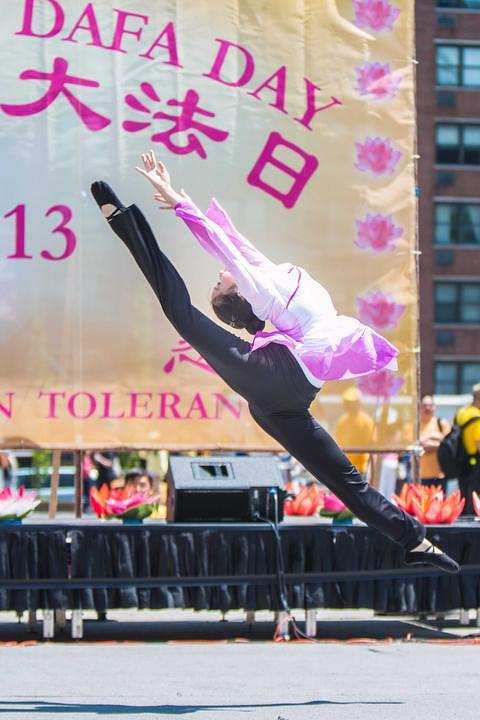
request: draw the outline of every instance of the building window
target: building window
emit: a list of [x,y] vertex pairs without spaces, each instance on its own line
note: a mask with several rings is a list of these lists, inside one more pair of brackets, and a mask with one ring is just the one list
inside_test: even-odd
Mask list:
[[480,165],[480,125],[444,123],[436,125],[436,160],[440,164]]
[[435,393],[445,395],[454,394],[467,394],[471,392],[472,386],[480,381],[480,362],[437,361],[434,368],[435,382]]
[[480,87],[480,46],[441,45],[437,45],[436,50],[436,83],[440,86],[450,86],[471,87],[476,88]]
[[480,0],[437,0],[436,6],[440,8],[458,8],[465,9],[480,10]]
[[435,322],[440,323],[473,324],[480,324],[480,282],[435,282]]
[[480,204],[456,203],[437,203],[435,206],[435,220],[434,243],[444,245],[458,244],[465,245],[480,245]]

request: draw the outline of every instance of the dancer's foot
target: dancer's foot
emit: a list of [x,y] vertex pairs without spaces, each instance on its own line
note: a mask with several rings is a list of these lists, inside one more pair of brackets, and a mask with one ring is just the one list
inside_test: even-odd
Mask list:
[[109,185],[103,181],[97,181],[91,184],[91,192],[100,209],[105,218],[109,221],[118,214],[124,212],[126,208],[123,205]]
[[460,567],[458,563],[440,549],[435,546],[426,539],[422,543],[412,550],[405,553],[405,563],[411,565],[432,565],[452,574],[456,574],[460,572]]

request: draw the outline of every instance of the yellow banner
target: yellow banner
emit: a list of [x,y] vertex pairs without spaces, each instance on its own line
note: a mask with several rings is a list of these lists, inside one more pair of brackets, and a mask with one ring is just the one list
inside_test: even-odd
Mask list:
[[298,3],[282,0],[126,1],[21,0],[5,8],[0,31],[0,141],[2,149],[0,327],[2,342],[0,377],[0,441],[6,446],[81,447],[268,448],[275,446],[250,417],[245,404],[174,331],[130,256],[102,219],[88,191],[92,180],[107,179],[126,203],[137,202],[151,222],[161,246],[182,274],[197,306],[211,315],[208,298],[219,269],[172,213],[159,213],[147,184],[133,171],[141,152],[151,147],[168,164],[175,186],[183,187],[202,209],[215,194],[240,230],[274,261],[299,264],[330,291],[339,313],[355,316],[385,336],[401,350],[398,373],[381,372],[357,382],[326,383],[311,410],[334,432],[352,386],[375,428],[349,447],[402,447],[414,440],[417,385],[417,293],[414,250],[416,241],[413,4],[412,0],[324,0]]

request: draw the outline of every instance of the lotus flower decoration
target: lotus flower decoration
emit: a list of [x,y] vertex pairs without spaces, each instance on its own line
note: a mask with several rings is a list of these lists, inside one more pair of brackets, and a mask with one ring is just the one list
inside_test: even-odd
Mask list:
[[392,31],[395,23],[400,13],[400,9],[391,5],[390,0],[353,0],[353,7],[355,14],[353,22],[357,27],[378,32],[385,31]]
[[355,68],[357,79],[356,91],[363,96],[369,95],[376,100],[389,99],[395,96],[399,88],[400,82],[400,78],[392,73],[390,65],[376,62],[374,63],[367,62],[363,66]]
[[24,486],[21,486],[18,492],[12,492],[10,488],[3,489],[0,493],[0,521],[15,520],[23,519],[27,516],[40,504],[40,500],[36,500],[36,495],[35,491],[25,491]]
[[296,492],[291,482],[285,485],[285,491],[289,494],[294,496],[286,500],[284,504],[284,511],[286,515],[293,515],[310,516],[316,514],[323,505],[324,491],[315,484],[308,486],[304,485]]
[[331,493],[329,493],[324,495],[323,503],[323,507],[320,509],[319,514],[324,517],[330,517],[339,520],[350,520],[355,516],[338,497]]
[[446,498],[441,486],[424,486],[404,483],[401,489],[400,495],[393,494],[393,499],[397,506],[414,516],[424,524],[448,524],[453,522],[460,516],[465,504],[465,499],[461,497],[460,490],[456,491]]
[[395,327],[405,311],[405,305],[395,302],[392,293],[379,291],[369,291],[363,296],[357,296],[357,302],[359,313],[359,319],[364,323],[381,330]]
[[397,244],[397,240],[402,237],[404,230],[400,227],[395,225],[393,221],[392,215],[383,215],[379,214],[373,215],[369,213],[362,219],[356,219],[356,238],[354,242],[357,247],[379,253],[394,250]]
[[369,172],[377,176],[381,176],[391,174],[395,171],[396,167],[402,156],[402,152],[394,147],[389,138],[373,137],[366,137],[363,143],[355,142],[356,156],[356,160],[355,167],[362,172]]
[[91,488],[90,495],[90,501],[93,509],[99,518],[140,519],[147,517],[155,510],[160,498],[149,493],[145,492],[137,492],[133,487],[129,486],[119,489],[110,489],[107,484],[103,484],[98,490],[96,487]]
[[375,373],[360,378],[358,384],[359,388],[364,394],[386,399],[398,393],[404,385],[405,379],[388,370],[383,369]]

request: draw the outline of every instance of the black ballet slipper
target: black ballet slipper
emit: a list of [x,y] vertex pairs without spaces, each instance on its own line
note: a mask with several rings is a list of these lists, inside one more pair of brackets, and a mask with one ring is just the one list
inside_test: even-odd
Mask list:
[[458,563],[445,553],[436,553],[432,544],[430,547],[425,551],[407,551],[405,554],[405,563],[409,565],[432,565],[446,572],[453,574],[458,574],[460,571],[460,567]]
[[109,185],[109,184],[103,181],[97,181],[92,184],[90,190],[97,204],[100,208],[105,205],[110,204],[115,206],[115,210],[105,219],[109,221],[118,214],[125,211],[126,209]]

